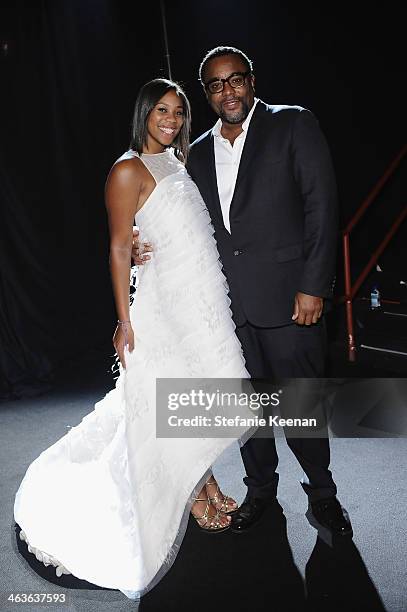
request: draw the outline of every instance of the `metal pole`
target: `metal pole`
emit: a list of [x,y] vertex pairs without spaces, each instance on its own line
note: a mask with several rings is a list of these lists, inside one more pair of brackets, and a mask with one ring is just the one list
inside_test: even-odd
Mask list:
[[354,336],[353,321],[352,294],[351,272],[350,265],[350,256],[349,233],[343,235],[344,265],[345,287],[346,310],[348,351],[348,358],[350,362],[356,361],[356,349]]
[[382,253],[385,249],[396,232],[401,224],[407,216],[407,207],[406,205],[393,224],[383,240],[379,246],[371,257],[368,263],[356,281],[353,287],[352,292],[352,299],[357,292],[371,270],[376,263]]
[[404,145],[396,157],[391,163],[366,199],[364,201],[345,229],[343,233],[350,233],[381,190],[396,169],[407,152],[407,145]]
[[165,55],[167,63],[168,77],[172,81],[172,76],[171,69],[169,49],[168,44],[168,40],[166,23],[165,8],[165,4],[164,0],[160,0],[161,16],[162,20],[163,34],[164,37]]

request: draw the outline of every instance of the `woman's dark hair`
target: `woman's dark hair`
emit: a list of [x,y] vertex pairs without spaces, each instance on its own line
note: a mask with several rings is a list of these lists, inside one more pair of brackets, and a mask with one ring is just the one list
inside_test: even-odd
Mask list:
[[180,85],[170,80],[162,78],[156,78],[146,83],[140,90],[136,100],[132,125],[130,148],[141,154],[143,150],[143,146],[147,144],[147,137],[148,133],[147,126],[148,118],[153,108],[166,93],[172,90],[181,98],[184,112],[184,120],[182,128],[173,143],[177,157],[183,157],[183,161],[187,160],[191,126],[191,113],[189,101]]

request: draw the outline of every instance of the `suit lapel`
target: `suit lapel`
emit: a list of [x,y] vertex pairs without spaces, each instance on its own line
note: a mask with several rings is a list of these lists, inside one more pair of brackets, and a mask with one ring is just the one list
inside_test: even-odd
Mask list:
[[223,220],[220,203],[217,182],[213,136],[211,130],[203,143],[204,145],[201,150],[203,162],[202,165],[209,190],[209,198],[205,202],[212,216],[217,218],[219,222],[223,225]]
[[230,207],[230,217],[231,217],[233,209],[236,209],[240,201],[240,195],[242,192],[239,188],[243,179],[246,175],[255,154],[259,147],[261,136],[261,131],[259,128],[259,124],[261,127],[261,119],[267,111],[266,106],[260,99],[257,104],[250,122],[240,161],[239,168],[234,191]]
[[[249,127],[242,153],[235,187],[230,208],[230,217],[238,208],[240,203],[244,202],[244,195],[240,186],[261,143],[262,137],[267,138],[268,136],[262,133],[261,127],[262,119],[267,112],[267,107],[265,103],[259,100],[254,111]],[[205,138],[201,141],[200,146],[201,163],[200,166],[208,188],[208,197],[205,197],[205,202],[213,220],[216,218],[219,225],[224,226],[223,219],[218,190],[216,171],[214,145],[214,137],[211,130]]]

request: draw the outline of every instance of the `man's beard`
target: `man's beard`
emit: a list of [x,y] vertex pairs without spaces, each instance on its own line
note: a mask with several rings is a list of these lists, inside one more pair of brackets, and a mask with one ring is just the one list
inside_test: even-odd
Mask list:
[[227,113],[221,106],[220,110],[219,115],[222,121],[223,122],[231,124],[238,124],[243,122],[247,117],[250,111],[248,104],[244,100],[240,100],[241,104],[241,110],[231,111]]

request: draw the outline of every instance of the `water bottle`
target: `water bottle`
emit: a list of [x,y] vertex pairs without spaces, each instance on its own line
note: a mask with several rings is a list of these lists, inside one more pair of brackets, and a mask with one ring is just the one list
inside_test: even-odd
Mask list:
[[380,293],[376,285],[372,289],[370,296],[370,308],[373,310],[378,308],[381,306],[380,297]]

